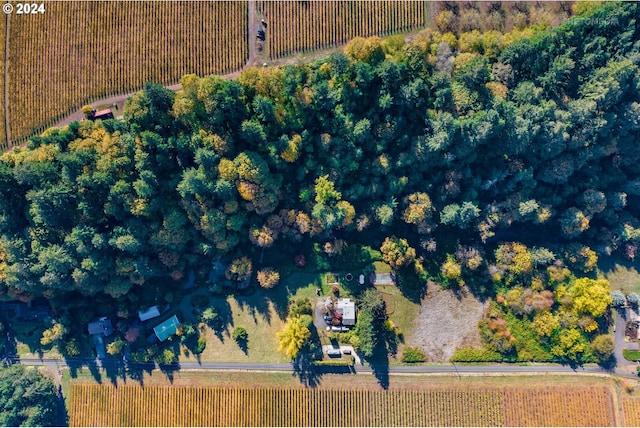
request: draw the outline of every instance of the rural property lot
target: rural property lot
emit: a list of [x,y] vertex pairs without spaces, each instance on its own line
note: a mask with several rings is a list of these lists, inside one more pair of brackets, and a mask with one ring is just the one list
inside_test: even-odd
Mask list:
[[422,302],[419,314],[415,322],[415,331],[409,343],[422,349],[432,362],[445,362],[450,360],[456,349],[463,345],[468,346],[477,346],[481,345],[479,333],[478,323],[482,317],[484,310],[484,305],[463,288],[459,293],[455,294],[449,290],[442,290],[439,284],[429,282],[426,295]]

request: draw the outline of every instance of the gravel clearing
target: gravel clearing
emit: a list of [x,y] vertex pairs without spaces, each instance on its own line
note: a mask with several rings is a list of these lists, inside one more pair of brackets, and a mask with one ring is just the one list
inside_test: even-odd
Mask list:
[[456,349],[462,345],[467,346],[480,346],[481,342],[479,333],[478,324],[484,313],[484,304],[478,300],[465,288],[456,293],[449,290],[442,290],[438,283],[429,282],[426,296],[422,301],[417,321],[416,329],[410,342],[414,346],[420,347],[432,362],[447,362],[453,355]]

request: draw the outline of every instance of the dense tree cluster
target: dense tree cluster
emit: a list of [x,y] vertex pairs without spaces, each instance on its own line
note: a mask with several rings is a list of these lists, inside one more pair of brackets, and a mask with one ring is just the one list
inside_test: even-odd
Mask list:
[[[171,292],[189,270],[223,259],[228,280],[240,283],[259,271],[261,285],[268,288],[278,282],[277,272],[258,264],[256,252],[316,244],[332,257],[356,242],[380,248],[393,267],[454,285],[468,284],[487,294],[503,285],[528,293],[542,305],[563,299],[553,284],[537,289],[526,281],[547,279],[534,274],[559,260],[574,271],[591,273],[598,255],[616,252],[633,258],[640,235],[640,194],[638,136],[640,129],[639,31],[640,5],[633,3],[607,3],[553,29],[519,40],[505,38],[489,43],[486,33],[476,40],[428,31],[406,44],[401,40],[356,39],[342,52],[311,64],[245,70],[236,80],[186,75],[177,94],[151,83],[129,100],[122,121],[85,121],[54,129],[0,158],[0,293],[16,296],[77,297],[64,303],[80,302],[83,296],[105,296],[119,302],[136,302],[135,295]],[[575,303],[592,298],[591,284],[582,284],[578,278],[566,291]],[[575,333],[585,333],[568,329],[557,344],[558,353],[572,354]],[[598,318],[604,301],[581,305],[576,316]],[[487,328],[500,336],[501,348],[511,342],[496,319]]]
[[0,365],[0,425],[5,426],[60,426],[58,399],[60,399],[56,393],[52,380],[44,376],[37,370],[33,368],[28,368],[18,365],[8,367]]

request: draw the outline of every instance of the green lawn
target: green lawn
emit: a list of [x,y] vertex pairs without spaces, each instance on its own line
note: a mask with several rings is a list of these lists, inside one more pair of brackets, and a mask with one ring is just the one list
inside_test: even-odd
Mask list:
[[392,311],[389,315],[389,319],[393,322],[395,326],[399,328],[405,343],[401,343],[398,349],[397,358],[393,362],[401,362],[402,350],[405,346],[411,346],[407,339],[412,336],[415,329],[415,322],[419,312],[420,306],[407,299],[396,286],[390,285],[382,285],[376,287],[383,297],[388,307],[391,300],[393,306]]
[[[288,362],[287,358],[277,350],[278,344],[276,334],[283,326],[286,318],[289,299],[309,297],[315,305],[316,289],[321,283],[321,274],[302,273],[298,272],[291,275],[271,290],[259,290],[249,296],[211,297],[211,304],[217,308],[224,322],[224,328],[219,331],[214,331],[207,327],[204,334],[207,340],[207,346],[199,358],[203,361],[222,362],[254,362],[277,363]],[[244,327],[248,333],[248,345],[246,354],[230,336],[236,327]],[[179,357],[181,361],[197,361],[196,356],[183,354]],[[187,313],[188,303],[192,296],[183,299],[183,313]]]
[[380,261],[376,261],[375,263],[374,261],[375,271],[378,273],[389,273],[392,271],[390,266],[386,263]]
[[624,358],[630,361],[640,361],[640,351],[631,350],[627,349],[623,349],[623,354]]
[[38,322],[16,321],[11,324],[11,329],[17,342],[16,345],[16,350],[19,356],[23,358],[40,358],[41,355],[45,355],[49,358],[61,358],[60,354],[56,349],[42,348],[40,341],[43,332],[47,327],[44,323]]
[[627,260],[622,259],[618,257],[601,257],[598,264],[598,274],[603,276],[609,280],[610,284],[611,290],[620,290],[626,294],[633,292],[640,294],[640,274],[636,268],[637,264],[632,263]]

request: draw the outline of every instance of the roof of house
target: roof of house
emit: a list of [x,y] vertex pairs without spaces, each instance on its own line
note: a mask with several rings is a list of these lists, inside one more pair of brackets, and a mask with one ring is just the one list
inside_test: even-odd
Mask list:
[[346,298],[339,298],[337,302],[337,307],[336,311],[342,315],[342,324],[347,326],[351,326],[355,325],[355,315],[356,311],[355,307],[355,303],[353,300]]
[[142,310],[138,311],[138,315],[141,321],[145,321],[159,316],[160,312],[158,307],[157,305],[149,308],[143,311]]
[[172,335],[176,333],[178,327],[179,327],[180,323],[176,315],[170,318],[162,323],[158,325],[153,329],[156,335],[161,342],[165,340]]
[[105,317],[103,317],[97,321],[88,324],[88,331],[90,335],[103,334],[104,336],[108,336],[113,333],[113,327],[111,322],[112,321]]
[[99,118],[105,116],[113,115],[113,113],[111,109],[107,108],[107,109],[100,110],[95,112],[94,114],[94,118]]

